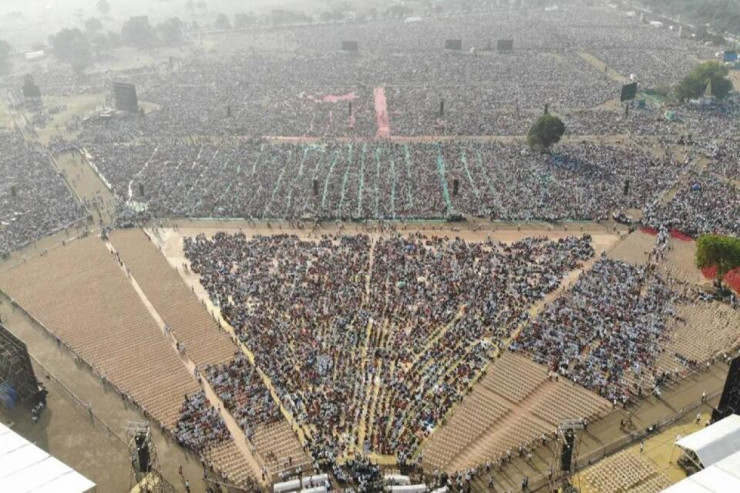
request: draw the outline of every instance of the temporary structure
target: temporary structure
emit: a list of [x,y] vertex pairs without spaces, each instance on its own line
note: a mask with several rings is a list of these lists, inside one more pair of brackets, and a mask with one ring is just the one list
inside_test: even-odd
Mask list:
[[96,485],[91,481],[13,431],[0,422],[0,491],[4,492],[25,493],[86,493],[95,491]]

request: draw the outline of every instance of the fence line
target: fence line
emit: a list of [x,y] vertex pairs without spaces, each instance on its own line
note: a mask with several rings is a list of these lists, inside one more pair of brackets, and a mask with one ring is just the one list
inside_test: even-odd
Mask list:
[[30,358],[40,367],[44,370],[46,377],[52,379],[70,398],[74,403],[86,410],[94,422],[96,421],[106,429],[108,433],[114,437],[125,446],[129,447],[125,440],[108,426],[93,410],[89,403],[86,403],[70,389],[55,375],[33,355],[29,354]]
[[[706,400],[701,398],[682,408],[656,423],[654,433],[648,433],[644,430],[632,433],[603,446],[593,451],[578,459],[574,468],[574,473],[580,472],[595,463],[639,441],[652,434],[660,433],[687,415],[704,405],[707,401],[715,398],[722,394],[722,390],[719,390],[707,395]],[[543,477],[531,484],[530,490],[535,491],[549,486],[551,482],[549,478]],[[561,474],[553,477],[552,483],[558,484],[569,477],[565,474]]]

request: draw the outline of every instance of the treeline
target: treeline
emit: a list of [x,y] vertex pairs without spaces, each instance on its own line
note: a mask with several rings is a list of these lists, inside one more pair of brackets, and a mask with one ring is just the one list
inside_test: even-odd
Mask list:
[[681,20],[691,23],[698,27],[706,24],[710,24],[710,29],[721,32],[728,32],[732,34],[740,34],[740,0],[643,0],[640,2],[655,13],[673,17],[680,15]]

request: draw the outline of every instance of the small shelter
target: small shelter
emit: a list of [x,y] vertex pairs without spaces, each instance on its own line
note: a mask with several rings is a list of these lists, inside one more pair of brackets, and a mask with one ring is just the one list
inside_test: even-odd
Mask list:
[[740,415],[731,415],[703,429],[676,441],[675,445],[681,450],[682,456],[679,462],[688,460],[697,470],[705,469],[726,458],[740,449]]

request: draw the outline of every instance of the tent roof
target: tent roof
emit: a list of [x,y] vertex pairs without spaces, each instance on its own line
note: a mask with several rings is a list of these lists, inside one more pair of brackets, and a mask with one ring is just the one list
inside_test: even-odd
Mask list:
[[740,449],[740,416],[736,415],[731,415],[699,431],[680,439],[675,444],[682,448],[694,452],[697,456],[705,468],[706,468],[727,457]]
[[16,492],[51,493],[84,493],[95,490],[95,484],[63,463],[28,441],[0,422],[0,491]]
[[663,493],[722,493],[730,491],[740,491],[740,451],[738,451],[728,457],[664,490]]

